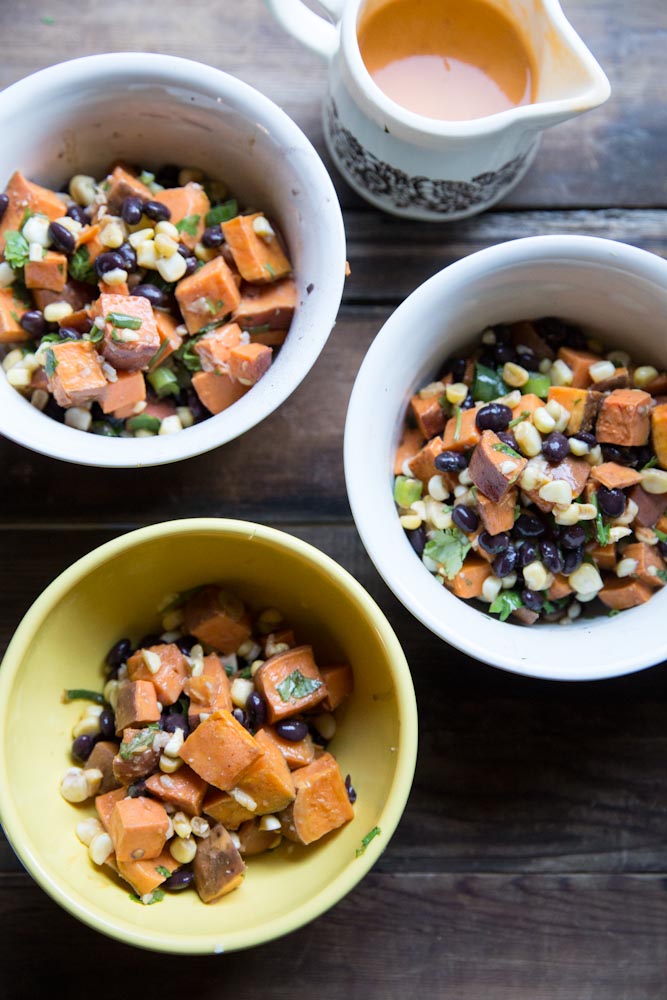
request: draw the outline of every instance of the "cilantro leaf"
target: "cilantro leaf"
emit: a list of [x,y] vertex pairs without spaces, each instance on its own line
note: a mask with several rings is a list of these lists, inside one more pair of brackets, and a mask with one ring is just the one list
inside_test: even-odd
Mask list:
[[379,826],[376,826],[368,832],[363,838],[361,843],[361,847],[356,850],[355,855],[357,858],[364,854],[366,849],[373,839],[381,834],[381,830]]
[[507,455],[512,458],[521,459],[521,456],[512,448],[506,444],[501,442],[493,445],[493,450]]
[[607,612],[607,616],[610,617],[614,617],[620,614],[620,609],[612,609]]
[[132,755],[150,747],[152,744],[156,733],[159,729],[158,723],[151,723],[140,731],[128,744],[121,744],[119,753],[123,760],[129,760]]
[[281,699],[285,703],[304,698],[322,686],[322,682],[314,678],[306,677],[297,669],[286,677],[284,681],[276,687]]
[[658,462],[657,456],[654,455],[647,463],[643,466],[641,471],[647,470],[657,466]]
[[224,308],[225,304],[224,300],[215,300],[208,297],[205,300],[206,307],[209,312],[214,315]]
[[[198,335],[187,340],[178,348],[174,355],[185,367],[190,372],[202,371],[202,365],[200,357],[193,349],[200,338],[207,331],[205,327]],[[220,324],[211,324],[211,328],[214,328]]]
[[448,580],[452,580],[461,569],[466,555],[471,547],[469,540],[458,528],[454,527],[450,529],[436,531],[433,537],[426,545],[424,549],[424,555],[442,565],[444,574]]
[[164,890],[156,889],[145,897],[137,895],[133,893],[128,894],[130,899],[135,902],[145,905],[150,905],[162,901],[165,895]]
[[156,866],[156,872],[160,875],[166,878],[171,877],[171,872],[166,867],[159,865],[161,866]]
[[664,583],[667,583],[667,570],[662,569],[658,569],[656,574],[659,579]]
[[201,217],[198,213],[188,216],[183,218],[176,223],[176,227],[179,232],[184,232],[193,237],[197,236],[197,228]]
[[14,269],[18,269],[23,268],[29,259],[29,246],[28,242],[23,235],[16,231],[9,230],[5,233],[6,241],[4,253],[6,262]]
[[512,612],[524,606],[519,591],[507,590],[503,590],[493,602],[489,609],[491,613],[498,614],[501,621],[505,622]]
[[215,206],[206,213],[205,219],[205,223],[207,227],[215,226],[228,221],[238,215],[238,204],[236,199],[231,199],[223,203]]
[[52,348],[47,348],[45,352],[45,368],[48,378],[52,378],[54,376],[58,363],[57,359]]
[[272,265],[269,263],[265,263],[264,265],[264,269],[268,272],[270,276],[275,278],[276,276],[276,272]]
[[96,284],[97,279],[95,273],[94,268],[90,261],[89,249],[84,245],[78,248],[69,259],[68,264],[68,272],[72,279],[91,284]]
[[603,515],[599,508],[597,496],[593,493],[592,501],[598,511],[595,520],[597,541],[601,546],[605,546],[609,543],[610,531],[610,526],[604,522]]
[[104,336],[104,329],[94,324],[88,335],[89,341],[95,344],[100,342]]

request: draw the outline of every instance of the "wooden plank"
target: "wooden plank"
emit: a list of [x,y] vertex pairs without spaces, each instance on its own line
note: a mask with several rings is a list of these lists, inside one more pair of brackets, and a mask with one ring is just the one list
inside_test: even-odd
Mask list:
[[[547,132],[536,162],[506,203],[514,207],[666,206],[667,180],[663,167],[667,154],[662,66],[667,34],[667,9],[662,0],[609,4],[608,0],[571,0],[565,3],[566,14],[606,70],[612,85],[612,98],[606,106]],[[150,6],[125,4],[120,18],[116,7],[97,0],[79,6],[56,0],[47,5],[52,23],[42,23],[42,6],[7,0],[0,6],[0,33],[12,39],[11,56],[0,65],[0,87],[51,63],[104,51],[160,51],[209,63],[242,78],[283,106],[323,152],[319,102],[325,91],[325,65],[282,31],[259,0],[246,0],[241,4],[210,4],[204,0],[189,2],[187,31],[183,30],[182,4],[177,0],[163,0],[158,18]],[[336,175],[339,193],[347,206],[362,204]]]
[[[382,871],[667,872],[667,787],[664,781],[664,763],[667,752],[667,664],[626,678],[587,684],[554,684],[519,677],[482,665],[444,644],[413,619],[380,580],[351,525],[294,526],[290,530],[334,557],[354,575],[379,603],[397,632],[413,671],[419,709],[420,751],[413,793],[397,834],[379,864]],[[34,598],[67,564],[113,535],[107,531],[46,530],[42,531],[0,531],[0,564],[13,568],[2,578],[0,637],[2,644]],[[10,855],[0,849],[0,870],[17,867]]]
[[151,994],[166,982],[172,995],[190,995],[195,982],[198,999],[219,998],[222,981],[226,996],[249,1000],[268,995],[274,1000],[292,1000],[296,996],[358,1000],[371,996],[389,1000],[403,1000],[407,993],[432,999],[478,1000],[662,1000],[667,969],[664,946],[667,929],[667,897],[664,877],[612,876],[457,876],[453,875],[393,876],[374,873],[332,910],[307,927],[251,952],[192,958],[147,953],[102,937],[63,911],[23,875],[0,879],[0,925],[3,929],[3,981],[6,1000],[49,994],[55,982],[66,982],[70,1000],[88,997],[93,983],[98,1000],[116,1000],[118,988],[116,976],[100,975],[100,969],[122,969],[134,992]]

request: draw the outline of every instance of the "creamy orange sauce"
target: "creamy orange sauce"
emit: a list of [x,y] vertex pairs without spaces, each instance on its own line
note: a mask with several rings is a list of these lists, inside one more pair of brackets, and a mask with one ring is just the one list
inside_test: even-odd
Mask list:
[[470,120],[532,102],[536,83],[533,57],[519,30],[508,18],[482,0],[391,0],[363,18],[357,31],[361,55],[370,74],[387,96],[410,111],[439,120]]

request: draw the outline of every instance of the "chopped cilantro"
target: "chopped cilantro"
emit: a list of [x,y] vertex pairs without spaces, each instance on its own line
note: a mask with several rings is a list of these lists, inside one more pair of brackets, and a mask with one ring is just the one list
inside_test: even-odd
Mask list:
[[231,199],[210,209],[206,214],[205,219],[205,223],[207,227],[215,226],[228,221],[238,215],[238,204],[235,199]]
[[657,456],[654,456],[643,466],[641,471],[647,470],[657,466],[658,462]]
[[147,430],[156,433],[159,431],[161,424],[160,418],[144,413],[142,413],[127,419],[127,429],[133,432],[140,430]]
[[91,264],[89,252],[87,246],[84,245],[79,247],[69,259],[68,266],[69,276],[75,280],[91,284],[96,284],[96,277],[93,265]]
[[171,872],[166,867],[159,865],[161,866],[156,866],[156,873],[166,878],[171,877]]
[[521,459],[521,456],[511,447],[504,443],[501,442],[493,445],[493,450],[507,455],[512,458]]
[[[252,675],[250,666],[246,666],[238,675],[239,677],[245,679],[250,679]],[[288,700],[287,698],[282,700]]]
[[452,580],[461,569],[465,558],[471,547],[469,540],[458,528],[454,527],[450,529],[436,531],[431,539],[424,548],[424,555],[442,565],[444,574],[448,580]]
[[224,300],[214,300],[207,297],[205,300],[206,306],[209,312],[214,315],[220,312],[220,310],[224,308],[225,304]]
[[104,697],[101,693],[86,689],[67,689],[63,692],[62,699],[63,702],[69,702],[75,700],[89,700],[101,705],[105,705],[106,701]]
[[10,315],[13,320],[18,324],[20,324],[20,320],[19,316],[15,310],[11,309],[10,310]]
[[23,235],[15,231],[10,230],[5,233],[6,240],[4,254],[6,262],[14,269],[18,269],[23,268],[29,259],[29,246],[28,242]]
[[110,312],[106,317],[106,321],[110,323],[117,329],[124,329],[137,330],[141,328],[142,322],[141,318],[118,312]]
[[491,613],[499,615],[501,621],[505,622],[512,612],[524,606],[519,591],[507,590],[503,590],[493,602],[489,609]]
[[364,854],[366,849],[373,839],[381,834],[381,830],[379,826],[376,826],[368,832],[363,838],[361,842],[361,847],[356,850],[355,855],[357,858]]
[[322,683],[320,680],[314,678],[306,677],[297,669],[286,677],[284,681],[276,687],[281,699],[285,703],[304,698],[321,687]]
[[667,583],[667,570],[663,569],[658,569],[656,574],[657,576],[663,583]]
[[169,339],[165,339],[156,352],[150,360],[148,366],[149,370],[159,365],[170,346],[170,342]]
[[150,723],[148,726],[142,729],[134,736],[130,742],[121,744],[119,753],[123,760],[129,760],[132,755],[150,747],[152,744],[156,733],[159,729],[158,723]]
[[609,617],[613,617],[619,614],[620,614],[620,609],[612,609],[608,611],[607,616]]
[[197,228],[201,217],[198,213],[188,216],[183,218],[176,223],[176,227],[179,232],[184,232],[193,237],[197,236]]
[[512,428],[530,417],[529,411],[522,411],[521,415],[517,417],[510,421],[508,427]]
[[162,901],[164,898],[165,894],[161,889],[156,889],[145,897],[137,895],[133,893],[128,894],[130,899],[135,902],[145,905],[150,905]]
[[603,515],[599,508],[597,496],[593,493],[592,501],[598,511],[595,520],[597,541],[602,546],[606,546],[609,542],[610,530],[610,526],[604,522]]
[[18,229],[21,231],[28,220],[30,218],[35,214],[28,206],[26,206],[23,213]]
[[47,348],[45,352],[45,358],[46,360],[45,365],[46,373],[49,378],[52,378],[58,365],[58,361],[52,348]]
[[658,539],[662,542],[667,542],[667,533],[662,531],[657,528],[653,528],[654,532]]

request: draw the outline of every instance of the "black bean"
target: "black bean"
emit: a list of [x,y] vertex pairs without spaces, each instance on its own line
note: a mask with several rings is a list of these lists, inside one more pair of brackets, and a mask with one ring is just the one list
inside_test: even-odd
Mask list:
[[468,533],[473,532],[477,529],[479,522],[478,514],[470,507],[463,504],[456,505],[452,513],[452,519],[455,525],[461,530]]
[[118,248],[117,253],[123,258],[123,268],[130,273],[134,272],[137,267],[137,257],[135,251],[129,243],[124,243]]
[[559,573],[563,565],[563,558],[555,542],[549,539],[543,539],[540,543],[539,547],[542,560],[547,569],[553,573]]
[[475,405],[475,401],[472,395],[469,392],[460,405],[461,410],[467,410],[473,408]]
[[494,359],[495,365],[501,366],[509,362],[514,362],[516,358],[516,353],[514,349],[510,344],[503,343],[497,345],[494,351]]
[[576,570],[581,564],[583,562],[584,550],[583,546],[576,549],[568,549],[564,552],[563,567],[563,574],[568,575]]
[[188,276],[196,271],[199,263],[196,257],[192,254],[185,258],[186,262],[186,269],[183,276]]
[[453,380],[456,384],[462,382],[465,374],[467,364],[465,359],[451,359],[446,362],[445,369],[445,373],[451,372]]
[[121,207],[121,216],[128,225],[135,225],[139,223],[143,214],[143,202],[141,198],[134,196],[128,196],[123,201]]
[[195,877],[193,871],[188,869],[180,869],[175,872],[161,884],[161,888],[170,892],[180,892],[194,885]]
[[483,366],[491,369],[495,369],[495,359],[493,349],[490,348],[483,351],[477,360],[477,363]]
[[105,661],[108,667],[118,667],[128,659],[132,652],[132,645],[129,638],[122,638],[108,651]]
[[658,541],[658,547],[659,551],[663,558],[667,558],[667,541]]
[[248,729],[249,727],[249,722],[246,714],[243,709],[237,707],[232,710],[232,714],[237,721],[245,728]]
[[262,726],[266,720],[267,714],[267,708],[265,700],[259,692],[253,691],[248,697],[246,704],[246,710],[252,730],[256,730]]
[[528,513],[522,513],[514,524],[514,530],[517,535],[522,538],[530,538],[542,536],[545,532],[545,527],[543,522],[535,515]]
[[98,276],[101,277],[108,272],[115,269],[120,268],[124,269],[124,258],[116,251],[107,251],[100,254],[96,259],[94,265],[95,270]]
[[188,635],[186,636],[182,636],[175,640],[177,646],[183,654],[188,655],[192,651],[193,646],[197,644],[199,640],[194,636]]
[[597,500],[599,508],[603,513],[610,517],[619,517],[625,509],[626,503],[626,497],[624,492],[620,489],[608,489],[602,485],[598,488],[597,495]]
[[537,544],[532,541],[526,541],[520,547],[518,556],[519,566],[523,568],[533,562],[538,558],[538,551]]
[[131,291],[131,295],[145,298],[155,307],[165,307],[167,298],[164,292],[155,285],[146,283],[135,286]]
[[64,422],[65,413],[65,409],[59,406],[53,397],[50,397],[43,411],[42,412],[50,418],[62,423]]
[[435,457],[434,462],[435,468],[441,472],[457,472],[466,468],[467,462],[463,453],[446,450]]
[[613,445],[606,444],[602,444],[601,449],[605,462],[613,462],[626,466],[628,462],[627,454],[625,450]]
[[180,171],[179,167],[173,164],[167,164],[155,172],[155,179],[157,183],[166,188],[178,187],[178,179]]
[[309,732],[313,743],[322,748],[326,748],[329,742],[312,724],[309,728]]
[[6,212],[9,205],[9,197],[5,192],[0,195],[0,219],[1,221]]
[[203,404],[196,393],[194,389],[188,389],[186,393],[187,405],[192,412],[195,423],[198,423],[211,416],[211,413]]
[[177,250],[180,255],[185,258],[188,258],[192,253],[191,249],[184,244],[179,242]]
[[525,607],[530,610],[540,612],[544,604],[544,597],[540,592],[530,589],[524,589],[521,593],[521,598]]
[[558,348],[564,344],[567,334],[567,327],[563,320],[556,317],[544,317],[533,322],[540,336],[545,338],[551,347]]
[[407,537],[418,556],[422,555],[426,542],[426,533],[422,525],[418,528],[407,532]]
[[168,221],[171,217],[171,212],[169,208],[161,202],[154,200],[144,202],[143,211],[146,216],[155,221]]
[[67,207],[66,215],[79,223],[83,226],[89,225],[89,218],[88,214],[83,207],[76,204],[72,204]]
[[177,711],[166,716],[162,725],[162,729],[167,732],[174,733],[179,727],[187,738],[190,729],[187,718],[183,713]]
[[517,352],[517,363],[530,372],[537,372],[539,365],[539,360],[532,350],[526,350]]
[[201,241],[204,246],[208,248],[214,248],[218,247],[224,243],[225,238],[220,225],[215,225],[206,228],[202,234]]
[[494,575],[500,578],[504,578],[514,572],[518,561],[518,553],[516,548],[510,546],[496,556],[492,563],[492,567]]
[[72,327],[61,326],[57,332],[62,340],[79,340],[82,335],[81,331]]
[[116,730],[115,719],[114,712],[109,708],[104,708],[99,717],[100,733],[102,738],[106,740],[114,739]]
[[161,639],[159,634],[147,634],[142,637],[137,644],[136,649],[146,649],[161,643]]
[[560,537],[561,545],[566,549],[577,549],[585,543],[587,536],[586,528],[580,524],[576,524],[565,528]]
[[92,751],[96,741],[94,736],[85,734],[77,737],[73,742],[71,752],[74,759],[82,762],[86,762]]
[[298,742],[304,739],[309,731],[306,723],[300,720],[294,719],[286,719],[275,724],[275,730],[278,736],[290,742]]
[[76,247],[76,237],[67,228],[60,223],[55,222],[51,222],[48,229],[48,233],[56,249],[68,255],[72,254]]
[[348,774],[345,779],[345,785],[347,792],[349,801],[352,805],[356,802],[357,798],[357,794],[354,788],[351,783],[351,776]]
[[127,793],[130,798],[140,797],[149,795],[148,790],[144,779],[140,779],[128,787]]
[[567,437],[558,431],[554,431],[543,441],[542,448],[542,453],[549,463],[554,464],[560,463],[569,453],[569,442]]
[[571,436],[575,439],[579,440],[586,444],[591,448],[595,447],[597,444],[597,440],[594,434],[587,432],[579,432]]
[[503,404],[495,402],[483,406],[477,411],[475,420],[478,430],[491,430],[495,432],[506,430],[512,418],[512,410],[507,406]]
[[648,445],[644,446],[640,446],[635,449],[632,449],[634,461],[631,464],[635,467],[642,468],[651,461],[653,457],[653,453]]
[[576,350],[587,351],[588,347],[587,339],[579,327],[567,325],[567,328],[565,342],[568,346]]
[[41,311],[36,309],[32,309],[24,313],[21,317],[19,322],[22,328],[31,336],[39,339],[47,333],[48,325]]
[[500,431],[497,435],[500,441],[507,445],[516,451],[519,451],[519,447],[513,432],[511,431]]
[[510,537],[508,533],[504,532],[492,535],[487,531],[483,531],[479,537],[479,543],[482,548],[489,553],[494,555],[506,549],[510,543]]

